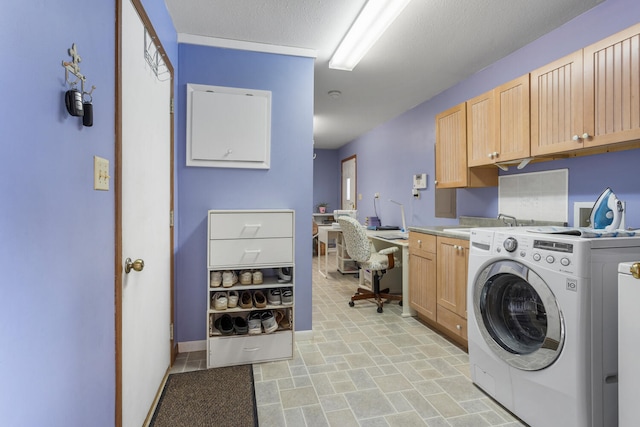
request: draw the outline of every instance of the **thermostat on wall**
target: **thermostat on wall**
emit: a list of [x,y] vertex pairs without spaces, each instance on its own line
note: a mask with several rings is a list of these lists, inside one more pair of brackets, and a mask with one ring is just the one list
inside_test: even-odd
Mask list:
[[416,189],[426,189],[427,187],[427,175],[423,173],[424,174],[417,174],[413,175],[413,188]]

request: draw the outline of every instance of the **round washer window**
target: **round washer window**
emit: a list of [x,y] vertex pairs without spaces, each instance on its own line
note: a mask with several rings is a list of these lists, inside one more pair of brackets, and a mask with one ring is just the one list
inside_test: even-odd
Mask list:
[[545,368],[554,362],[560,354],[564,340],[564,329],[563,320],[552,291],[536,273],[522,264],[512,261],[499,261],[488,266],[480,272],[474,284],[474,314],[483,337],[492,350],[508,363],[517,368],[527,370],[537,370]]

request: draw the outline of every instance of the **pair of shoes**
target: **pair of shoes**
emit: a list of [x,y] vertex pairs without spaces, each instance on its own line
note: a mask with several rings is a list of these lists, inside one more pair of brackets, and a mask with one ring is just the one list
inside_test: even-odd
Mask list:
[[239,302],[240,307],[245,309],[254,307],[253,306],[253,297],[251,292],[249,291],[242,291]]
[[225,287],[230,287],[234,285],[234,284],[238,282],[238,278],[235,272],[236,271],[231,271],[227,270],[222,273],[222,286]]
[[289,329],[291,326],[290,320],[288,316],[287,315],[287,311],[285,310],[274,310],[275,320],[279,327],[285,329]]
[[259,290],[255,290],[253,294],[253,303],[256,308],[265,308],[267,304],[267,299],[262,291]]
[[261,317],[262,324],[265,333],[272,333],[278,329],[278,325],[271,309],[266,311],[262,312]]
[[220,271],[211,271],[210,274],[210,287],[218,287],[221,285],[222,281],[222,275]]
[[225,292],[215,292],[213,296],[212,297],[212,304],[214,309],[217,310],[225,310],[228,306],[228,300],[227,293]]
[[233,333],[234,329],[234,322],[231,316],[226,313],[219,318],[215,322],[215,327],[224,335],[229,335]]
[[262,334],[262,328],[261,313],[257,311],[251,313],[248,317],[247,321],[248,325],[248,334],[253,335]]
[[268,291],[268,301],[270,305],[281,305],[282,303],[281,296],[281,292],[279,288],[273,288]]
[[281,293],[282,304],[286,306],[293,305],[293,292],[292,288],[284,288]]
[[224,310],[227,308],[234,308],[238,306],[239,295],[237,291],[232,290],[228,292],[215,292],[212,298],[212,305],[215,310]]

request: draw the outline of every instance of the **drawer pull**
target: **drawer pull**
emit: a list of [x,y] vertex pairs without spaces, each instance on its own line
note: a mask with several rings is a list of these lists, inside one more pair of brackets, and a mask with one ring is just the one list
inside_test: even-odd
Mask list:
[[256,347],[252,348],[243,348],[243,351],[248,352],[254,352],[260,350],[260,348],[259,347]]
[[462,328],[460,324],[457,324],[456,327],[458,330],[461,330]]
[[244,252],[248,254],[249,253],[260,253],[261,251],[261,249],[245,249]]
[[259,228],[263,225],[259,224],[245,224],[245,228]]

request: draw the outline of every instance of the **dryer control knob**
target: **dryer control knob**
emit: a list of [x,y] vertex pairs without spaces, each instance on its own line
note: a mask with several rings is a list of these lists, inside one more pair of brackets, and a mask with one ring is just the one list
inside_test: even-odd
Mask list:
[[567,258],[562,258],[561,260],[561,264],[564,266],[568,266],[570,264],[570,260]]
[[541,259],[541,255],[538,253],[534,253],[533,255],[533,259],[536,261],[540,261]]
[[509,252],[514,252],[517,248],[518,244],[516,239],[512,237],[508,237],[504,242],[503,245],[505,249]]

